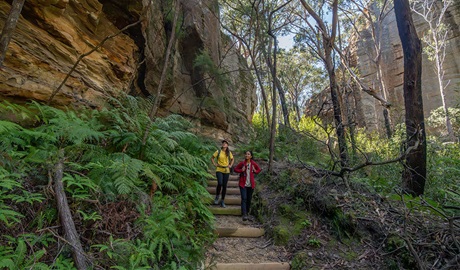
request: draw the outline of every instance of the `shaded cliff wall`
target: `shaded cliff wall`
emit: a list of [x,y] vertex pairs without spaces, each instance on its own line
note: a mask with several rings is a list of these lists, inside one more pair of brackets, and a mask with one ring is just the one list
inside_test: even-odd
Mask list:
[[[141,20],[141,22],[105,42],[101,48],[83,58],[53,101],[52,105],[98,108],[103,107],[107,99],[127,93],[145,97],[155,94],[159,83],[167,44],[171,31],[170,1],[137,0],[133,1],[113,0],[31,0],[26,2],[9,46],[3,66],[0,70],[0,98],[16,102],[24,102],[29,100],[46,101],[63,80],[79,56],[91,50],[106,38],[119,32],[123,27]],[[220,31],[218,16],[217,0],[180,0],[180,30],[174,46],[159,114],[178,113],[191,119],[196,125],[197,131],[217,138],[228,137],[238,137],[250,123],[256,103],[256,93],[246,64],[233,48],[229,40]],[[230,71],[226,77],[226,84],[217,84],[206,71],[195,64],[195,58],[204,51],[211,56],[213,65],[220,67],[222,72]],[[0,1],[0,28],[2,28],[13,1]]]

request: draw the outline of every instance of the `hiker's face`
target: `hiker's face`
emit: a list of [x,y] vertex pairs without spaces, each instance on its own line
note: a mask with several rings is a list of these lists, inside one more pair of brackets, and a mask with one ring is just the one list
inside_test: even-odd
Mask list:
[[226,142],[222,142],[222,146],[223,148],[227,148],[228,147],[228,143]]
[[251,159],[252,157],[252,155],[249,151],[245,153],[245,158],[247,159]]

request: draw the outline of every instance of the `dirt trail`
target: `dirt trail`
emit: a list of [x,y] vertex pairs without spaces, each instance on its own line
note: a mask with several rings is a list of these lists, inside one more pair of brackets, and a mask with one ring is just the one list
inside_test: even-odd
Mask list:
[[[218,238],[209,250],[207,255],[209,260],[212,261],[222,263],[252,263],[275,262],[288,262],[288,253],[284,248],[273,245],[273,241],[263,236],[264,237],[252,238],[228,237],[222,237]],[[235,228],[243,228],[247,227],[260,228],[263,226],[255,221],[247,221],[243,222],[240,216],[236,216],[216,215],[216,227]]]

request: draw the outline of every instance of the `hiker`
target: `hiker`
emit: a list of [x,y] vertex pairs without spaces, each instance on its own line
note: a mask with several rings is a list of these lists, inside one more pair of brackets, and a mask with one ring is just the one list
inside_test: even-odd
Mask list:
[[233,166],[234,160],[233,156],[228,147],[229,145],[228,141],[225,138],[222,142],[221,149],[216,151],[212,156],[211,160],[214,166],[216,166],[216,177],[218,183],[216,189],[216,196],[214,202],[215,206],[219,204],[219,195],[222,190],[222,196],[220,202],[220,206],[224,208],[226,207],[224,201],[226,193],[227,185],[229,178],[230,172],[230,168]]
[[251,151],[245,151],[245,160],[239,163],[234,169],[235,172],[240,173],[239,184],[240,191],[241,197],[241,208],[243,222],[248,220],[248,215],[250,208],[252,197],[255,187],[255,183],[254,174],[258,174],[261,170],[259,166],[253,159],[253,155]]

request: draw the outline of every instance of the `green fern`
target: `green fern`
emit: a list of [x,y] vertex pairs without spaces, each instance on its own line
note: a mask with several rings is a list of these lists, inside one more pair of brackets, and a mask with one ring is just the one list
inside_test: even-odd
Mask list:
[[18,181],[19,175],[10,173],[4,169],[5,168],[0,167],[0,186],[2,187],[0,190],[0,222],[3,222],[8,227],[20,222],[23,215],[15,210],[11,207],[9,202],[20,203],[29,203],[38,202],[43,199],[41,195],[37,194],[32,194],[23,190],[22,184]]
[[[73,209],[85,221],[96,221],[102,216],[85,201],[96,197],[103,202],[121,198],[134,200],[136,196],[148,193],[153,181],[159,188],[152,198],[151,215],[145,215],[137,221],[143,228],[141,235],[131,241],[120,239],[93,246],[92,250],[105,258],[100,263],[101,268],[112,267],[118,269],[175,269],[181,266],[191,266],[203,259],[204,251],[202,247],[213,239],[212,228],[213,216],[207,207],[208,194],[203,184],[208,177],[207,166],[213,145],[188,131],[190,123],[181,116],[173,115],[163,118],[156,118],[145,146],[140,143],[146,127],[151,123],[146,110],[150,102],[127,96],[124,100],[111,100],[112,107],[98,111],[83,111],[61,110],[36,103],[22,107],[0,102],[0,111],[4,109],[15,112],[34,122],[33,126],[23,126],[0,120],[0,136],[1,164],[9,164],[8,168],[18,172],[16,177],[5,168],[0,171],[0,176],[8,175],[13,182],[6,182],[0,196],[16,208],[21,203],[33,203],[44,198],[33,195],[28,199],[24,190],[14,182],[25,176],[37,183],[46,184],[48,180],[48,172],[56,162],[56,154],[59,149],[64,149],[66,154],[64,181],[67,194],[71,199]],[[50,226],[57,221],[57,211],[48,205],[32,219],[31,226],[41,228]],[[19,259],[0,255],[0,263],[7,266],[12,262],[21,261],[23,265],[33,264],[42,267],[39,263],[41,256],[40,249],[35,251],[29,250]],[[35,243],[40,246],[53,245],[50,241],[42,239],[27,240],[26,243]],[[67,259],[56,259],[53,268],[57,270],[60,265],[72,265]],[[17,220],[7,217],[9,224],[20,221],[21,217],[16,215]],[[9,254],[20,250],[19,244],[14,244],[15,248],[8,250]],[[150,213],[144,209],[144,204],[139,204],[141,214]],[[4,213],[14,216],[13,208]],[[141,150],[146,154],[140,159]]]

